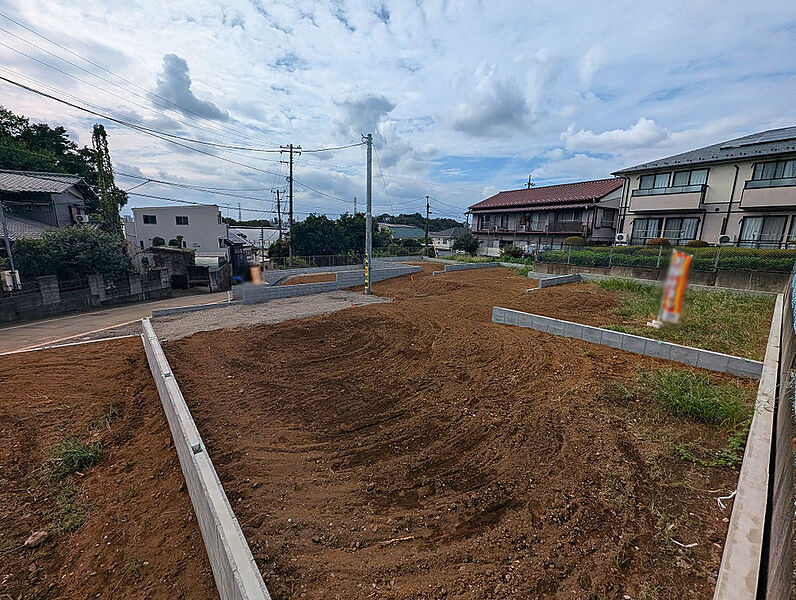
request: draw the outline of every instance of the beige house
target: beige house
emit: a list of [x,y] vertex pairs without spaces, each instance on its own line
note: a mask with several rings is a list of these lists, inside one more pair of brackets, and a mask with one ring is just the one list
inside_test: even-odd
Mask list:
[[774,248],[796,245],[796,126],[762,132],[620,170],[613,174],[624,178],[618,231],[625,234],[628,244],[642,244],[650,238],[665,237],[673,244],[682,244],[697,238],[711,244],[724,243],[742,246]]

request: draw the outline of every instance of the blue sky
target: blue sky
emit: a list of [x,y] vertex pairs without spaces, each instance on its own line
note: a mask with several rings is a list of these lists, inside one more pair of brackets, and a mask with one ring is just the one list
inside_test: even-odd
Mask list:
[[[693,0],[689,2],[451,2],[196,0],[71,3],[40,0],[0,1],[0,12],[114,73],[105,72],[0,16],[0,71],[2,75],[169,133],[221,144],[267,149],[292,142],[310,148],[349,144],[370,131],[375,139],[374,213],[423,210],[427,193],[436,215],[459,217],[466,207],[502,189],[522,187],[530,174],[537,185],[604,177],[619,168],[769,128],[796,125],[796,3]],[[210,157],[106,122],[116,171],[224,190],[230,197],[149,183],[135,192],[200,202],[242,205],[244,218],[267,216],[274,206],[271,188],[284,188],[286,171],[277,154],[213,149]],[[295,212],[323,212],[333,215],[352,210],[355,195],[364,206],[364,149],[359,146],[331,154],[303,154],[296,162]],[[98,119],[0,83],[0,103],[35,120],[64,125],[80,144],[89,144],[91,125]],[[166,202],[131,195],[131,207]],[[126,189],[141,181],[118,176],[118,183]]]

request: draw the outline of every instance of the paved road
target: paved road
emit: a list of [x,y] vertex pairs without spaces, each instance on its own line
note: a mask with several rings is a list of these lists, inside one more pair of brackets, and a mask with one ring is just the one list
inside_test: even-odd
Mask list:
[[5,352],[33,347],[64,341],[100,330],[109,329],[150,316],[153,309],[202,304],[227,300],[227,292],[220,293],[186,296],[77,314],[18,325],[0,328],[0,352]]

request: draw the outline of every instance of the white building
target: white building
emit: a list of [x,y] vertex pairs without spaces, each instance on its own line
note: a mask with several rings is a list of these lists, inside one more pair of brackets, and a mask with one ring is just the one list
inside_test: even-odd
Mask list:
[[170,240],[178,240],[181,235],[181,247],[194,250],[197,257],[214,257],[230,259],[229,248],[225,241],[227,237],[227,226],[222,220],[222,215],[217,205],[186,205],[184,206],[167,206],[132,208],[133,218],[124,222],[125,232],[129,245],[140,251],[152,246],[154,238],[161,237],[167,245]]

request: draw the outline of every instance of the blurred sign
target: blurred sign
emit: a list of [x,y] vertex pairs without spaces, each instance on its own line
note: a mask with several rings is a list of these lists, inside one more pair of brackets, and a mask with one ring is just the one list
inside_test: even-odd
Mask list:
[[693,256],[673,249],[671,257],[662,300],[660,313],[658,319],[661,323],[675,324],[679,323],[682,310],[684,294],[687,286],[689,270]]
[[251,266],[250,268],[252,283],[256,285],[262,285],[263,283],[262,278],[262,274],[259,266]]

